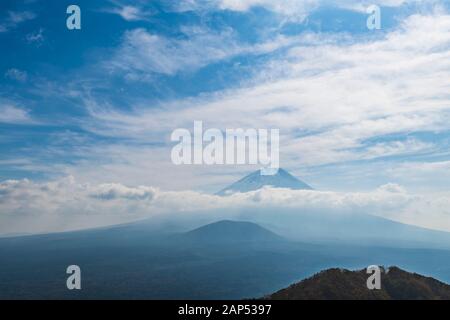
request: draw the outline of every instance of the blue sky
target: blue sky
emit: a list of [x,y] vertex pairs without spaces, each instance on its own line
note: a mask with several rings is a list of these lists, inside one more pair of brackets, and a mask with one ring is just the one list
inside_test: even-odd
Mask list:
[[[450,54],[448,1],[278,1],[252,0],[131,1],[75,1],[82,11],[82,30],[66,29],[66,7],[74,1],[13,0],[0,2],[0,180],[27,178],[34,181],[50,181],[71,175],[82,182],[153,186],[168,190],[218,190],[255,168],[249,167],[174,166],[170,161],[170,132],[179,127],[192,128],[193,120],[203,120],[206,126],[218,128],[279,128],[281,135],[281,165],[320,190],[352,191],[369,190],[387,183],[398,183],[410,189],[422,192],[447,190],[450,185],[449,127],[450,91],[448,58]],[[372,3],[380,4],[382,16],[382,30],[367,30],[365,8]]]

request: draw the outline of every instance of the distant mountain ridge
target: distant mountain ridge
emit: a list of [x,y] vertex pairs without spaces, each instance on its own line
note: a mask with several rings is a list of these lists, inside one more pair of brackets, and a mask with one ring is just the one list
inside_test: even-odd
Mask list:
[[242,221],[223,220],[206,225],[205,225],[190,231],[182,235],[185,240],[205,242],[206,243],[226,243],[249,242],[265,242],[282,240],[283,238],[272,232],[254,223]]
[[226,195],[240,192],[243,193],[260,189],[266,186],[270,186],[276,188],[287,188],[295,190],[312,190],[313,188],[304,182],[298,179],[285,170],[281,168],[273,175],[262,175],[260,169],[248,175],[236,182],[216,193],[218,195]]
[[[358,245],[350,246],[337,242],[330,244],[312,244],[290,240],[269,224],[263,223],[260,228],[255,222],[221,220],[217,223],[201,224],[171,233],[157,232],[149,225],[142,222],[101,229],[0,239],[0,299],[144,299],[242,299],[252,297],[261,297],[299,279],[307,278],[319,270],[339,265],[368,265],[374,261],[386,265],[402,265],[450,283],[450,250],[409,249],[382,247],[366,247]],[[83,290],[72,291],[63,286],[66,280],[64,270],[75,261],[89,270],[89,277],[85,277]]]
[[450,300],[450,286],[433,278],[405,271],[397,267],[391,267],[381,274],[381,290],[369,290],[366,285],[367,278],[371,275],[367,274],[365,269],[357,271],[352,271],[334,268],[323,271],[311,277],[268,296],[264,299],[287,300]]

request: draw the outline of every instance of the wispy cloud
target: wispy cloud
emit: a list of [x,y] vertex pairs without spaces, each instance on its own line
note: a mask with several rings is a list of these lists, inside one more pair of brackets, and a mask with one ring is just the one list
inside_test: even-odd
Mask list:
[[[377,34],[377,38],[339,34],[324,34],[308,32],[294,36],[279,36],[275,34],[256,43],[247,43],[236,34],[236,30],[221,28],[213,30],[203,27],[184,27],[176,38],[143,28],[126,31],[111,59],[102,57],[103,66],[129,79],[140,80],[150,77],[171,76],[192,72],[212,64],[227,61],[240,55],[250,59],[259,54],[268,54],[261,64],[252,65],[249,80],[221,91],[175,100],[149,104],[145,97],[116,94],[116,87],[96,89],[95,85],[104,86],[104,82],[85,78],[79,82],[93,87],[86,90],[89,94],[64,86],[54,92],[41,86],[38,91],[49,99],[53,96],[77,99],[77,107],[85,106],[89,116],[76,120],[81,129],[101,140],[81,143],[72,149],[54,145],[52,150],[70,157],[74,153],[77,157],[70,164],[41,163],[56,172],[73,174],[85,181],[105,182],[105,178],[132,185],[149,183],[170,190],[178,190],[186,188],[214,190],[255,168],[219,167],[175,167],[170,161],[170,131],[181,127],[191,129],[194,120],[203,120],[206,127],[222,128],[279,128],[281,133],[281,154],[282,166],[307,174],[323,166],[348,164],[348,172],[352,172],[351,162],[366,162],[366,172],[378,174],[383,168],[373,166],[369,161],[382,159],[402,161],[402,157],[411,158],[428,154],[430,158],[443,152],[447,145],[425,139],[420,133],[444,134],[447,130],[450,119],[450,84],[444,81],[450,72],[450,21],[448,13],[436,11],[433,15],[411,15],[393,31]],[[384,177],[386,181],[395,181],[395,164],[391,164]],[[110,101],[120,101],[115,104],[95,95],[98,91],[110,93]],[[19,108],[14,118],[30,116],[24,110]],[[254,5],[249,3],[239,10],[248,10]],[[69,138],[66,145],[72,144]]]
[[6,16],[0,23],[0,32],[6,32],[17,27],[20,24],[26,21],[36,18],[36,14],[32,12],[28,11],[23,11],[19,12],[13,11],[8,11]]
[[280,15],[289,17],[292,20],[298,21],[302,21],[308,16],[310,12],[317,8],[319,4],[319,0],[308,0],[304,1],[292,0],[277,1],[265,0],[245,0],[241,1],[237,0],[218,0],[217,3],[218,7],[223,10],[246,11],[254,7],[263,7]]
[[35,44],[38,46],[42,45],[45,39],[44,34],[44,30],[43,28],[39,28],[39,30],[28,34],[27,33],[26,38],[27,42],[31,44]]
[[422,3],[426,1],[422,0],[332,0],[281,0],[277,1],[265,0],[193,0],[189,1],[181,1],[173,6],[180,11],[197,10],[210,10],[214,9],[235,11],[240,12],[245,12],[258,7],[263,8],[279,16],[286,21],[294,22],[298,23],[303,21],[313,12],[319,8],[326,6],[331,6],[365,13],[367,8],[372,5],[377,5],[387,7],[399,7],[405,4],[412,3]]
[[12,69],[8,69],[5,73],[5,77],[21,82],[26,82],[28,75],[26,71],[24,71],[14,68],[10,68]]
[[270,52],[287,45],[292,44],[293,40],[283,36],[279,36],[264,43],[253,45],[238,42],[232,29],[226,29],[219,32],[201,27],[186,27],[181,30],[186,37],[179,39],[175,39],[152,33],[142,28],[125,32],[123,41],[112,61],[108,61],[108,68],[126,73],[128,77],[136,78],[153,73],[173,75],[179,72],[187,72],[196,70],[209,64],[229,59],[244,54],[261,54]]
[[110,7],[101,10],[107,13],[115,14],[127,21],[144,21],[149,19],[153,15],[153,11],[147,8],[143,8],[142,6],[134,4],[125,4],[118,1],[111,1],[114,6]]
[[20,12],[9,11],[8,14],[8,18],[7,20],[14,24],[18,24],[25,21],[30,20],[35,18],[37,16],[32,12],[28,11],[24,11]]
[[[394,149],[400,154],[427,149],[429,144],[402,138],[388,145],[372,144],[371,139],[388,135],[415,132],[446,130],[450,111],[450,84],[441,81],[450,72],[450,20],[448,15],[438,14],[427,16],[415,15],[408,18],[400,28],[373,42],[357,41],[338,43],[324,36],[313,45],[297,45],[279,60],[272,61],[246,87],[187,100],[168,103],[155,110],[139,109],[134,113],[109,112],[98,105],[91,108],[92,115],[100,121],[100,126],[96,126],[97,133],[108,134],[109,125],[113,135],[148,138],[153,133],[166,137],[171,128],[190,127],[194,120],[201,119],[214,128],[247,127],[281,128],[283,161],[295,160],[298,165],[316,165],[339,161],[346,161],[392,154]],[[133,39],[132,43],[148,43],[142,47],[125,46],[125,51],[135,53],[126,65],[130,68],[171,74],[186,65],[200,65],[207,62],[200,58],[196,48],[201,48],[203,58],[220,59],[241,50],[226,44],[230,51],[217,50],[214,45],[221,46],[228,41],[202,38],[192,43],[172,45],[140,29],[127,36]],[[272,113],[283,106],[289,106],[289,112]],[[209,50],[214,54],[208,55]]]
[[184,12],[187,11],[211,11],[222,10],[238,12],[246,12],[257,7],[265,9],[279,16],[284,20],[294,22],[303,22],[307,16],[317,8],[320,4],[321,0],[282,0],[278,1],[262,0],[192,0],[187,1],[182,1],[171,3],[170,6],[172,10]]
[[29,114],[27,110],[15,106],[7,103],[2,103],[0,100],[0,123],[23,124],[28,123],[32,123],[33,121]]

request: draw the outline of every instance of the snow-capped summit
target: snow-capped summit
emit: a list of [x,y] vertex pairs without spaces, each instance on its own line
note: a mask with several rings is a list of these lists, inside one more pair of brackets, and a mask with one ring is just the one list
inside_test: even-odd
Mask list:
[[302,181],[293,176],[285,170],[280,168],[276,174],[272,175],[262,175],[260,169],[246,176],[240,180],[225,188],[217,193],[217,195],[228,195],[233,193],[242,192],[242,193],[257,190],[262,188],[265,186],[270,186],[276,188],[287,188],[297,190],[310,190],[314,189]]

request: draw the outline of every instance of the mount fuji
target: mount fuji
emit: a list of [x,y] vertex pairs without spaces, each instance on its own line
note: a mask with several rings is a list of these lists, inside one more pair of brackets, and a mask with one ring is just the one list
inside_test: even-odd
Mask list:
[[246,176],[238,181],[223,189],[215,194],[223,196],[241,192],[243,193],[260,189],[266,186],[270,186],[276,188],[287,188],[295,190],[312,190],[313,188],[307,184],[293,176],[284,169],[280,168],[275,175],[262,175],[260,169]]

